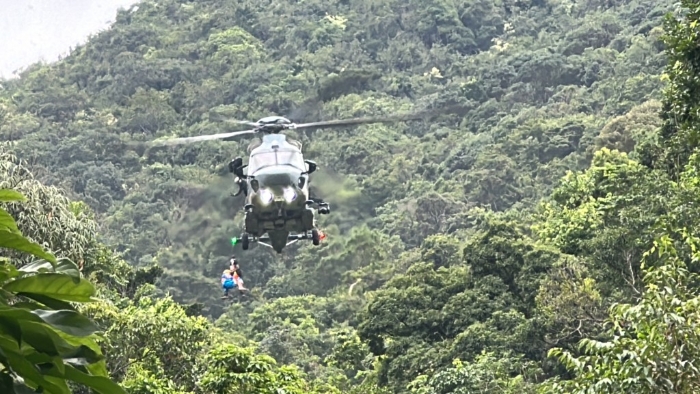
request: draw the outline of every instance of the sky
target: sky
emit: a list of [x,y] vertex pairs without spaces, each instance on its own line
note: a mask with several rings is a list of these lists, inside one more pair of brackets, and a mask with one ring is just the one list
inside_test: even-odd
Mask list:
[[39,61],[52,62],[68,54],[70,48],[85,42],[89,36],[105,29],[115,20],[117,10],[138,3],[138,0],[0,0],[0,78],[12,78],[14,72]]

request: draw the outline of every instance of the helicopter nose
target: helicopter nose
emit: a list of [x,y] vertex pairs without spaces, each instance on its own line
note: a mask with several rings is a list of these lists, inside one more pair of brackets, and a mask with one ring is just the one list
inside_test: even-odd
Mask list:
[[294,203],[298,198],[299,194],[297,190],[292,186],[287,186],[282,188],[276,187],[272,188],[268,187],[261,188],[258,193],[259,198],[261,203],[265,205],[271,204],[272,202],[283,203]]
[[256,175],[256,179],[259,180],[260,184],[271,187],[283,187],[292,185],[296,182],[297,175],[289,172],[282,172],[278,173],[276,172],[274,173],[268,173]]

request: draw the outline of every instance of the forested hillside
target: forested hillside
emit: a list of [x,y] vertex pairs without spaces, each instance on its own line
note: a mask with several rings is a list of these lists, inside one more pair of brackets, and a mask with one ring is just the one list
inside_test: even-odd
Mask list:
[[[1,187],[22,191],[28,202],[8,208],[25,236],[77,264],[84,277],[96,285],[102,301],[80,308],[105,334],[100,340],[110,375],[130,393],[272,393],[281,388],[290,393],[552,393],[591,389],[598,393],[690,393],[698,391],[697,355],[697,237],[700,161],[697,155],[698,2],[685,0],[683,14],[668,0],[561,0],[297,1],[149,0],[119,13],[116,24],[56,64],[31,66],[19,80],[3,81],[0,91]],[[321,166],[311,178],[315,193],[329,201],[334,212],[319,219],[327,238],[321,246],[297,243],[278,256],[266,248],[232,249],[229,239],[242,231],[242,201],[230,196],[235,186],[226,166],[231,158],[244,155],[249,140],[150,149],[143,143],[163,136],[189,136],[233,130],[222,118],[255,120],[273,114],[303,121],[410,112],[451,108],[434,120],[298,133],[307,157]],[[237,254],[252,294],[229,305],[220,300],[219,277],[231,253]],[[31,260],[15,252],[11,261],[20,268]]]

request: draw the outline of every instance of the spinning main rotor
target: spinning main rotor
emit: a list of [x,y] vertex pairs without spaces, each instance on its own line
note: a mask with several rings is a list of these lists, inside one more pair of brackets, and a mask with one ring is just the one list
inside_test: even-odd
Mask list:
[[153,141],[154,144],[161,145],[179,145],[211,140],[219,140],[228,141],[240,135],[261,133],[270,134],[276,134],[286,130],[317,129],[321,128],[351,126],[361,124],[384,123],[390,123],[423,118],[432,115],[432,112],[421,112],[423,113],[406,114],[390,116],[354,118],[341,120],[322,121],[309,123],[292,123],[289,119],[278,116],[272,116],[263,118],[256,122],[229,120],[223,120],[229,123],[240,124],[252,126],[252,129],[247,130],[198,136],[159,140]]

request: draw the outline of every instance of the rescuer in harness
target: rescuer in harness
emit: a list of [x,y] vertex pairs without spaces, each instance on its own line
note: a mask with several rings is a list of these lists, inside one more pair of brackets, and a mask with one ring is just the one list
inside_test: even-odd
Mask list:
[[223,298],[229,298],[231,290],[237,288],[241,292],[247,290],[243,285],[242,273],[239,265],[234,256],[230,257],[230,267],[223,271],[221,278],[221,282],[224,293]]
[[238,263],[234,256],[232,256],[230,260],[231,265],[230,269],[233,275],[234,281],[238,287],[239,291],[245,291],[248,289],[243,286],[243,283],[242,272]]

